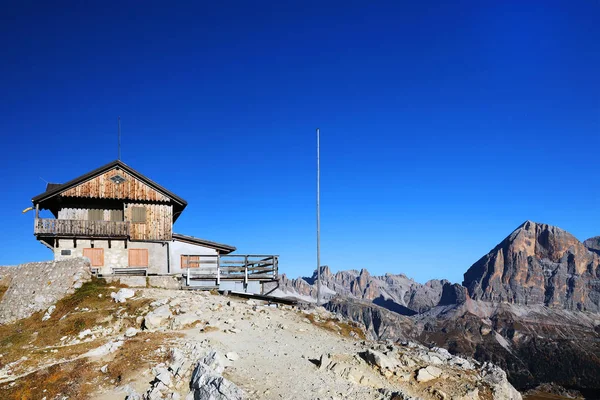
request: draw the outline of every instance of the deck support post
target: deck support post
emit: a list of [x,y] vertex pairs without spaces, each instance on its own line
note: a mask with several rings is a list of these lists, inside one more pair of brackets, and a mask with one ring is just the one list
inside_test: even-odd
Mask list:
[[39,214],[39,204],[36,204],[36,210],[34,222],[34,233],[38,233]]
[[248,255],[245,256],[244,267],[244,284],[247,285],[248,281]]
[[217,271],[216,278],[217,286],[221,285],[220,284],[220,257],[221,256],[217,255]]

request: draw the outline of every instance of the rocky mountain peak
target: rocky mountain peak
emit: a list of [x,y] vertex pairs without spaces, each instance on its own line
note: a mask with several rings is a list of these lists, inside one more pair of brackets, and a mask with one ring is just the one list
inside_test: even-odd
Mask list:
[[465,274],[463,283],[472,299],[523,304],[543,304],[548,306],[593,311],[600,311],[600,256],[590,250],[576,238],[565,230],[546,224],[527,221],[521,225],[491,251],[471,266]]
[[589,250],[595,253],[600,255],[600,236],[597,236],[587,239],[583,242],[584,246]]
[[[321,276],[326,279],[331,278],[333,274],[332,273],[330,269],[326,264],[325,266],[321,266]],[[315,271],[315,275],[316,277],[316,273]]]
[[360,272],[357,281],[362,288],[366,288],[369,283],[371,280],[371,276],[369,272],[365,269],[364,268],[360,270]]

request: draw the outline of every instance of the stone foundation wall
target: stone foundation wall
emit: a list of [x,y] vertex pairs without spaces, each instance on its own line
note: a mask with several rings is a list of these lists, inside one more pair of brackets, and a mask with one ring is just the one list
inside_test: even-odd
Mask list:
[[149,276],[148,279],[149,286],[153,288],[172,289],[180,289],[181,285],[180,279],[175,276]]
[[180,289],[182,284],[180,277],[173,275],[165,275],[161,276],[108,276],[103,278],[109,283],[119,283],[134,288],[147,288],[176,289]]
[[0,267],[0,279],[8,283],[8,288],[0,302],[0,324],[10,323],[16,320],[28,317],[35,313],[46,309],[67,295],[72,293],[85,282],[91,280],[89,261],[85,258],[75,258],[67,260],[29,263],[11,267]]
[[118,284],[125,285],[132,288],[147,288],[147,276],[104,276],[103,279],[105,279],[107,283],[112,284]]

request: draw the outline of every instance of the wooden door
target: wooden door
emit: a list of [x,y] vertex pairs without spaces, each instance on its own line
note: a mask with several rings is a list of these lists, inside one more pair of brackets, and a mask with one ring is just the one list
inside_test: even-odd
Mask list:
[[128,253],[129,263],[129,267],[148,267],[148,249],[129,249]]
[[89,258],[92,267],[99,267],[104,266],[104,249],[102,248],[84,248],[83,251],[83,256]]

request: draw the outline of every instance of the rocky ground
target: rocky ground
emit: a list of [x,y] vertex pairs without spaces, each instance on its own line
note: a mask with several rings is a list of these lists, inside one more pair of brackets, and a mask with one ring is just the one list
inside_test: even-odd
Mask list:
[[408,341],[397,343],[365,340],[362,328],[318,307],[302,310],[205,292],[153,289],[133,289],[111,286],[100,280],[93,280],[48,309],[35,313],[31,317],[0,327],[0,399],[241,399],[473,399],[521,399],[520,394],[509,384],[503,371],[493,365],[451,355],[445,349],[424,347]]

